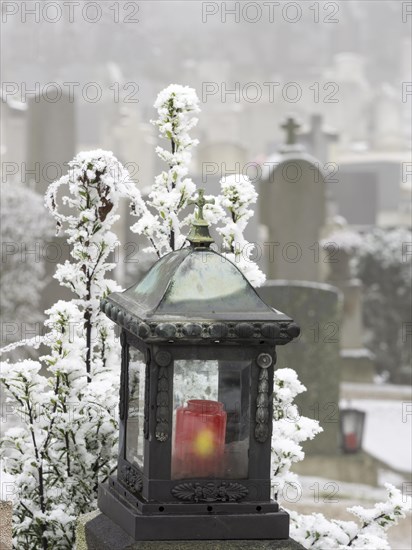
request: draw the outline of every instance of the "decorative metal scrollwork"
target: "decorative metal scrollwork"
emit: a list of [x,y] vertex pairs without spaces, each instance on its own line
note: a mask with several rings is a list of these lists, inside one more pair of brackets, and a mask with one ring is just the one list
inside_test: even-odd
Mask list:
[[199,502],[236,502],[246,497],[248,493],[248,488],[240,483],[224,482],[217,484],[213,482],[210,482],[205,484],[195,483],[184,483],[174,486],[171,491],[174,497],[184,501]]
[[158,441],[163,442],[168,440],[170,431],[169,420],[169,373],[167,367],[159,367],[158,376],[156,406],[156,423],[155,436]]
[[119,480],[123,482],[131,491],[135,492],[140,493],[143,487],[143,480],[141,472],[135,469],[128,465],[123,464],[120,469],[118,474]]
[[[258,442],[262,443],[266,442],[270,434],[269,417],[269,380],[268,369],[272,364],[272,358],[268,353],[263,353],[258,356],[257,361],[259,368],[257,395],[255,421],[256,421],[255,430],[255,437]],[[276,360],[276,355],[274,355],[274,359]]]

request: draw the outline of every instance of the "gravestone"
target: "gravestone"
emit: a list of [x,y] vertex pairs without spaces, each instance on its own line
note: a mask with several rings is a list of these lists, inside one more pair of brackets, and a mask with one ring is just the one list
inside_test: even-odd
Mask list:
[[345,218],[350,225],[376,225],[378,213],[378,182],[376,174],[371,171],[346,169],[345,166],[341,166],[337,175],[338,182],[333,188],[333,198],[336,202],[337,213]]
[[401,153],[395,155],[383,153],[367,153],[360,155],[343,158],[339,161],[339,171],[336,176],[338,182],[334,187],[334,195],[336,199],[339,214],[346,218],[349,224],[364,225],[375,224],[379,225],[384,224],[387,218],[393,219],[395,226],[402,202],[401,188],[402,178],[402,168],[408,161],[408,156]]
[[297,371],[300,380],[308,389],[296,399],[302,415],[319,420],[324,431],[304,444],[304,450],[311,454],[322,455],[334,455],[338,454],[339,436],[339,399],[340,369],[339,352],[342,317],[342,297],[338,289],[332,285],[301,281],[273,281],[267,281],[264,286],[258,289],[259,294],[266,303],[282,311],[287,311],[294,318],[301,328],[301,336],[288,347],[279,346],[277,350],[278,356],[277,368],[291,368]]
[[[34,188],[40,195],[44,195],[49,185],[55,180],[68,172],[68,162],[72,160],[75,154],[76,143],[75,128],[75,102],[67,94],[63,93],[57,102],[51,102],[41,96],[29,98],[28,103],[27,163],[27,170],[34,170],[35,174],[33,178]],[[47,309],[60,299],[69,299],[73,296],[69,290],[61,287],[57,280],[53,278],[58,263],[62,263],[69,258],[69,248],[65,238],[61,236],[50,239],[47,250],[51,252],[46,256],[46,276],[51,280],[42,293],[41,310]],[[65,206],[67,213],[70,207]]]
[[259,195],[258,204],[261,224],[267,228],[267,243],[265,243],[265,270],[269,279],[280,279],[320,281],[322,276],[317,254],[318,244],[322,237],[326,219],[326,190],[325,179],[319,162],[305,151],[302,145],[296,143],[298,124],[290,117],[283,126],[287,133],[286,143],[279,152],[269,158],[263,163],[261,179],[258,188]]
[[[111,130],[104,138],[105,148],[113,151],[115,155],[128,170],[133,181],[143,194],[148,190],[154,180],[155,175],[165,168],[161,166],[155,173],[155,165],[157,158],[155,151],[155,133],[152,126],[141,122],[139,112],[134,104],[126,104],[119,111],[117,120],[112,123]],[[130,227],[136,223],[137,218],[131,214],[128,200],[122,199],[120,206],[120,217],[115,223],[113,228],[121,243],[116,250],[116,260],[115,277],[122,286],[126,286],[131,275],[133,281],[147,269],[147,263],[150,259],[149,255],[139,253],[139,249],[146,247],[145,240],[130,231]]]
[[35,190],[41,194],[45,193],[49,184],[67,172],[67,163],[74,157],[76,150],[75,119],[75,104],[73,98],[63,92],[60,98],[57,102],[51,102],[41,96],[30,97],[28,103],[27,163],[27,170],[37,169],[35,180]]
[[[202,184],[206,183],[206,179],[211,176],[218,178],[229,174],[242,173],[248,160],[246,150],[243,146],[235,142],[225,142],[209,143],[198,146],[195,151],[196,161],[196,165],[195,170],[197,175],[201,177]],[[210,191],[213,193],[217,190],[214,189]]]
[[299,141],[311,155],[318,159],[323,163],[328,162],[330,157],[330,144],[337,142],[338,136],[336,132],[324,126],[322,114],[315,114],[311,116],[310,128],[300,133],[298,137]]
[[[398,89],[404,89],[412,80],[412,73],[411,69],[412,65],[412,36],[404,36],[402,44],[401,63],[401,67]],[[410,105],[410,101],[402,102],[402,126],[405,146],[403,147],[410,152],[412,145],[412,111]]]
[[366,142],[369,137],[369,127],[370,123],[369,110],[371,98],[371,88],[366,74],[364,57],[354,52],[343,52],[334,56],[333,65],[324,72],[321,84],[327,93],[328,100],[322,104],[323,111],[328,121],[337,131],[340,137],[340,146],[344,149],[350,150],[354,142]]
[[0,105],[1,117],[0,115],[1,141],[0,146],[1,160],[3,164],[2,177],[4,180],[8,174],[15,171],[16,165],[20,168],[22,164],[26,159],[26,153],[25,149],[26,145],[25,140],[27,121],[27,104],[18,101],[12,98],[5,98],[0,94],[2,100]]
[[374,150],[386,151],[401,150],[405,147],[405,139],[403,125],[403,121],[402,102],[400,101],[398,88],[387,83],[383,83],[379,87],[372,102],[371,141]]
[[[277,145],[283,143],[283,129],[273,125],[274,102],[269,100],[269,92],[257,102],[246,103],[239,117],[240,127],[240,135],[248,137],[245,141],[249,155],[253,159],[270,154],[276,149]],[[284,105],[280,102],[276,102],[276,112],[279,119],[287,115],[287,110],[288,104]],[[279,96],[282,97],[282,93],[279,89]]]

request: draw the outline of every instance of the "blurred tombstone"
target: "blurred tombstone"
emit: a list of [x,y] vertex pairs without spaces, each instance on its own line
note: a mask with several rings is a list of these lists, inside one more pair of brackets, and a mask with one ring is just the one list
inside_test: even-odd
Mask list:
[[[117,119],[112,121],[110,132],[107,132],[104,138],[105,147],[113,151],[115,155],[128,170],[132,180],[143,194],[153,183],[156,169],[155,165],[156,159],[154,142],[155,142],[152,126],[141,123],[138,108],[132,104],[125,104],[119,110]],[[115,276],[122,286],[126,285],[130,277],[135,278],[142,274],[147,267],[148,255],[139,254],[139,248],[145,248],[144,239],[131,232],[130,227],[138,220],[130,213],[129,201],[123,199],[120,206],[120,216],[113,228],[119,239],[119,243],[114,256],[115,270]],[[165,167],[161,166],[159,172]]]
[[367,153],[351,158],[343,158],[339,163],[339,171],[337,175],[338,182],[333,188],[339,214],[346,218],[349,224],[364,225],[399,225],[399,213],[402,201],[401,189],[403,161],[408,163],[407,154],[392,155],[381,153]]
[[327,119],[339,133],[341,146],[345,149],[350,149],[354,142],[366,142],[369,134],[369,109],[371,97],[371,89],[365,71],[365,59],[360,55],[354,52],[341,52],[334,57],[333,66],[325,71],[323,81],[328,93],[327,98],[323,106]]
[[338,289],[327,284],[313,283],[301,281],[275,281],[271,280],[258,290],[261,297],[270,305],[284,311],[290,311],[301,328],[301,334],[296,343],[290,346],[290,350],[281,346],[277,347],[278,359],[277,368],[291,368],[297,371],[300,381],[308,388],[296,401],[299,406],[301,414],[319,420],[324,431],[313,440],[305,443],[304,449],[313,454],[333,455],[338,453],[339,431],[339,410],[340,361],[339,357],[342,297]]
[[208,183],[210,175],[214,180],[219,179],[223,176],[238,173],[243,173],[247,162],[247,153],[244,147],[237,143],[228,141],[223,142],[199,144],[196,150],[196,172],[201,178],[202,184],[207,184],[206,190],[215,193],[218,189],[212,189]]
[[337,175],[338,184],[334,186],[332,193],[336,202],[337,212],[347,220],[350,225],[375,225],[377,220],[378,208],[378,183],[376,174],[370,171],[366,171],[348,169],[344,166],[341,166]]
[[[404,36],[402,44],[401,63],[401,67],[399,87],[405,92],[409,89],[410,91],[410,83],[412,79],[411,71],[412,61],[412,36]],[[412,112],[409,101],[402,101],[402,122],[403,134],[405,139],[406,149],[410,151],[412,144]]]
[[128,170],[133,180],[140,190],[146,189],[152,186],[155,175],[154,160],[155,162],[155,137],[152,125],[142,123],[136,109],[125,107],[121,111],[118,123],[113,130],[116,137],[116,145],[113,149],[118,157]]
[[371,143],[374,150],[387,151],[401,150],[406,147],[402,117],[403,119],[402,105],[399,99],[398,89],[387,83],[383,83],[379,88],[372,103],[371,138]]
[[[283,129],[274,127],[273,124],[273,115],[274,103],[269,100],[267,90],[262,90],[262,98],[257,102],[247,103],[240,117],[240,135],[245,136],[249,136],[247,143],[248,150],[252,158],[259,157],[263,154],[269,154],[275,149],[276,145],[283,142]],[[287,115],[287,107],[282,107],[282,101],[277,104],[277,112],[279,117]],[[281,91],[278,92],[281,97]]]
[[317,160],[304,151],[303,146],[296,143],[298,124],[290,118],[283,126],[287,133],[287,142],[278,153],[270,157],[263,163],[258,202],[260,215],[260,223],[267,228],[267,240],[265,247],[266,272],[269,279],[281,279],[321,281],[321,274],[318,253],[326,218],[326,191],[325,179]]
[[[57,102],[52,102],[43,96],[30,97],[28,101],[27,165],[26,179],[34,184],[34,188],[40,195],[44,195],[49,185],[68,171],[68,162],[72,160],[76,151],[75,118],[75,104],[73,98],[63,92]],[[59,299],[70,299],[71,293],[68,289],[62,288],[57,280],[53,278],[58,263],[62,263],[69,258],[69,247],[64,236],[52,238],[49,243],[41,243],[40,249],[45,256],[47,275],[50,282],[42,293],[41,310],[47,309]],[[44,215],[50,215],[46,210]],[[66,212],[70,211],[67,205]]]
[[27,128],[27,104],[15,100],[11,98],[4,98],[0,92],[1,102],[1,115],[0,119],[2,142],[0,145],[1,159],[3,165],[2,174],[4,180],[9,174],[16,173],[22,168],[22,164],[26,159],[25,147],[26,147],[25,139]]
[[337,133],[325,127],[324,127],[322,115],[318,114],[311,115],[310,124],[310,128],[300,133],[298,137],[300,143],[302,143],[307,151],[316,158],[320,159],[322,163],[328,162],[330,155],[329,149],[331,144],[336,142],[338,138]]
[[[40,194],[44,194],[49,184],[67,172],[69,162],[74,157],[76,150],[75,119],[75,104],[73,98],[63,92],[57,101],[50,101],[42,95],[29,98],[28,105],[27,164],[28,173],[27,178],[35,181],[35,188]],[[31,179],[29,171],[34,175]]]

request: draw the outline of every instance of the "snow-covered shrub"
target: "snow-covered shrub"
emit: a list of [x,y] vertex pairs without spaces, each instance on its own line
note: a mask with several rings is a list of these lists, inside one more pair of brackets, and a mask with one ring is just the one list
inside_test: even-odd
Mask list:
[[47,253],[42,246],[53,234],[53,222],[45,215],[42,196],[17,181],[1,182],[1,232],[2,266],[0,274],[0,300],[2,311],[3,328],[2,333],[2,347],[22,338],[28,333],[33,333],[44,320],[44,316],[40,310],[40,300],[42,291],[48,283],[46,275],[46,259]]
[[172,85],[160,92],[154,105],[158,112],[158,119],[151,122],[158,128],[160,137],[170,141],[170,151],[159,146],[155,149],[157,154],[168,166],[168,170],[164,170],[156,178],[150,194],[147,206],[139,220],[131,229],[136,233],[145,235],[149,239],[151,246],[148,250],[157,252],[158,258],[171,251],[182,247],[187,237],[181,231],[187,223],[187,218],[181,214],[188,202],[194,195],[196,187],[192,180],[187,176],[191,159],[191,150],[199,142],[190,138],[189,131],[196,125],[198,120],[193,115],[200,111],[198,104],[199,100],[195,92],[192,88],[175,85]]
[[[126,171],[111,153],[98,150],[77,155],[70,165],[69,173],[50,186],[46,195],[46,205],[56,220],[58,229],[64,229],[71,247],[72,260],[58,266],[55,275],[59,282],[73,291],[75,297],[70,301],[59,301],[46,312],[49,316],[45,323],[47,332],[42,341],[50,350],[38,361],[22,361],[15,364],[3,362],[0,377],[10,401],[22,420],[21,424],[8,430],[2,443],[3,466],[6,473],[14,478],[14,520],[14,543],[16,548],[72,548],[74,543],[74,526],[77,515],[95,508],[98,483],[103,482],[116,467],[117,437],[118,433],[116,415],[119,379],[120,352],[113,325],[99,309],[100,298],[120,288],[106,274],[115,266],[108,260],[118,240],[110,228],[118,218],[116,212],[121,198],[128,199],[134,212],[138,212],[142,206],[140,196]],[[40,369],[46,369],[47,377],[41,374]]]
[[250,181],[248,177],[237,174],[231,176],[223,177],[220,182],[221,188],[221,193],[217,200],[225,214],[223,218],[218,220],[219,226],[216,230],[223,236],[223,255],[236,264],[253,286],[258,287],[264,283],[266,278],[255,262],[251,258],[256,245],[249,243],[245,238],[243,234],[251,217],[253,217],[254,211],[250,208],[252,204],[257,202],[258,195],[253,185]]
[[277,369],[274,374],[273,403],[272,463],[272,482],[274,494],[277,495],[285,489],[285,485],[295,485],[299,482],[297,475],[290,471],[292,464],[304,460],[304,453],[301,446],[303,442],[314,437],[322,431],[318,421],[300,415],[298,408],[294,401],[295,397],[306,390],[305,386],[299,382],[296,372],[289,368]]
[[363,282],[363,307],[364,325],[368,332],[365,344],[375,355],[378,369],[381,373],[386,371],[393,382],[408,382],[408,378],[402,379],[402,368],[411,364],[411,319],[410,315],[412,268],[411,256],[412,250],[412,231],[405,229],[376,229],[364,235],[355,260],[355,275]]
[[361,521],[361,525],[351,521],[329,520],[317,512],[310,515],[301,515],[293,511],[289,511],[291,518],[291,537],[298,541],[306,548],[317,550],[330,550],[335,548],[342,550],[358,549],[379,550],[390,550],[386,533],[389,528],[397,524],[400,519],[404,519],[411,510],[411,498],[403,496],[400,490],[387,483],[385,484],[388,494],[387,501],[375,504],[372,509],[366,509],[360,506],[355,506],[347,510]]

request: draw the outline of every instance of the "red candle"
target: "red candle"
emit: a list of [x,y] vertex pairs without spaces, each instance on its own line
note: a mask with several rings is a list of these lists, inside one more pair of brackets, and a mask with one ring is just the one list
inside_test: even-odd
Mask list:
[[352,432],[348,432],[350,433],[345,434],[345,448],[349,451],[356,451],[358,447],[358,441],[356,433]]
[[172,478],[176,479],[200,477],[221,477],[223,473],[223,461],[227,415],[223,408],[223,404],[217,401],[205,400],[189,400],[186,406],[181,406],[176,411],[176,416],[172,458]]

